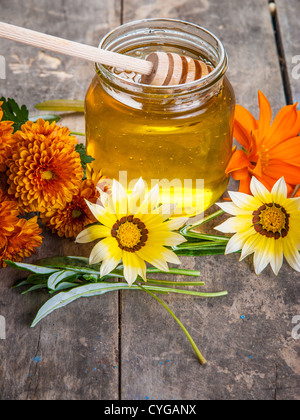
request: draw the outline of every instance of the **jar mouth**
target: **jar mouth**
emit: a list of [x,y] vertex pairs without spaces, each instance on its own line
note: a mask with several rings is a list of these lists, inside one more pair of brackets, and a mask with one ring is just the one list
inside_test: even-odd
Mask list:
[[212,33],[206,29],[196,24],[180,20],[164,18],[153,18],[134,21],[120,26],[116,28],[104,36],[99,45],[99,48],[111,51],[118,52],[126,50],[126,47],[132,46],[132,43],[157,41],[157,43],[163,45],[163,40],[168,40],[168,44],[179,40],[187,47],[192,47],[206,58],[213,64],[213,68],[212,72],[200,79],[187,83],[167,86],[149,85],[127,80],[116,74],[112,73],[108,67],[98,63],[95,64],[97,73],[123,86],[136,91],[142,89],[144,93],[166,94],[170,94],[170,88],[176,93],[180,93],[183,89],[190,91],[196,89],[207,88],[213,85],[217,82],[225,75],[228,65],[228,58],[227,53],[221,41]]

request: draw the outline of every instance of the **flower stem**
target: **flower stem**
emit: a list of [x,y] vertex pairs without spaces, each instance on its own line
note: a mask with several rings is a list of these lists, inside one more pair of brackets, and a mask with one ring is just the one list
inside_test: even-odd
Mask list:
[[186,335],[194,350],[201,364],[201,365],[205,365],[207,362],[206,360],[201,353],[198,348],[191,336],[185,327],[182,323],[171,310],[166,304],[153,293],[148,290],[144,289],[143,287],[139,285],[140,288],[144,291],[150,295],[160,303],[169,313],[172,316],[182,329]]

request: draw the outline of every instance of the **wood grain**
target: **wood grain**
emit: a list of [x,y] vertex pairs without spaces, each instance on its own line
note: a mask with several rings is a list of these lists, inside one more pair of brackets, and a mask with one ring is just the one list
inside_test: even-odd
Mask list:
[[[199,269],[207,291],[229,290],[229,296],[217,300],[172,296],[162,297],[188,329],[209,363],[204,369],[200,366],[186,338],[170,316],[147,294],[120,293],[121,314],[120,343],[118,332],[119,303],[117,295],[107,295],[100,298],[82,299],[48,317],[33,330],[29,325],[41,304],[48,298],[40,293],[20,297],[19,290],[11,290],[11,285],[23,274],[9,269],[2,269],[0,275],[0,314],[6,319],[6,340],[0,340],[0,399],[104,399],[156,399],[203,400],[226,399],[300,399],[299,342],[292,338],[292,318],[299,313],[298,275],[285,264],[278,277],[274,276],[269,268],[258,277],[254,274],[251,259],[238,263],[238,255],[212,257],[182,258],[182,267]],[[109,0],[71,1],[58,0],[50,7],[46,0],[0,1],[1,19],[11,23],[96,46],[103,35],[123,21],[153,17],[168,17],[186,20],[205,26],[221,38],[228,52],[230,60],[229,77],[235,90],[238,102],[258,116],[257,92],[260,88],[269,99],[275,112],[285,104],[281,78],[267,0],[229,1],[209,0]],[[33,112],[35,104],[45,100],[61,98],[83,99],[93,73],[92,65],[71,59],[62,59],[52,54],[0,40],[1,53],[6,58],[7,80],[0,80],[0,92],[30,106]],[[82,247],[46,233],[44,242],[36,257],[82,254]],[[83,118],[77,116],[66,119],[71,129],[83,131]],[[91,248],[86,247],[83,254],[88,255]]]
[[[285,265],[276,279],[269,267],[259,278],[254,274],[251,257],[239,264],[237,255],[225,256],[190,258],[182,258],[182,267],[199,269],[207,291],[229,290],[229,297],[215,300],[204,300],[169,296],[163,299],[187,327],[209,363],[205,368],[201,368],[187,341],[171,317],[149,296],[122,294],[122,399],[193,399],[197,400],[232,399],[266,400],[299,398],[299,343],[291,339],[291,319],[299,310],[299,295],[296,291],[296,283],[300,276]],[[236,93],[237,102],[247,108],[258,118],[257,92],[260,88],[269,99],[275,114],[285,103],[283,89],[268,4],[265,0],[242,2],[238,0],[222,1],[213,0],[160,2],[155,0],[139,1],[131,0],[124,3],[124,22],[140,18],[163,17],[178,18],[202,25],[220,37],[228,52],[230,63],[228,75]]]
[[287,1],[281,0],[276,0],[277,14],[285,56],[286,63],[292,95],[292,100],[295,102],[300,102],[300,34],[299,21],[298,19],[300,11],[300,4],[298,0],[291,0]]
[[[0,314],[6,318],[6,340],[0,340],[0,400],[19,399],[23,400],[88,399],[118,399],[119,372],[118,365],[118,294],[109,294],[100,299],[88,299],[75,302],[64,310],[54,314],[33,329],[29,328],[38,309],[49,296],[42,293],[21,296],[19,290],[10,289],[16,279],[24,277],[24,273],[8,269],[1,269],[0,278]],[[74,59],[64,57],[0,39],[1,54],[5,56],[7,69],[7,80],[0,80],[0,89],[1,95],[15,98],[18,102],[29,105],[31,112],[37,114],[33,105],[47,99],[83,99],[93,74],[93,66]],[[97,46],[102,36],[120,23],[120,1],[111,2],[88,1],[83,7],[82,0],[68,2],[58,0],[50,7],[46,0],[4,1],[0,0],[1,19],[16,25],[28,26],[36,30]],[[37,256],[30,259],[30,261],[47,256],[64,255],[88,255],[92,248],[75,245],[72,240],[63,240],[54,235],[45,233],[45,238]],[[84,131],[82,116],[67,119],[71,130]]]

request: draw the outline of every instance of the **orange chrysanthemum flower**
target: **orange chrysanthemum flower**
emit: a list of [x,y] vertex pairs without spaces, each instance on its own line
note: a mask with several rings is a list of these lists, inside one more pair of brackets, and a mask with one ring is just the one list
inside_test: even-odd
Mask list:
[[88,225],[97,222],[86,203],[86,200],[95,204],[100,196],[97,186],[106,192],[107,188],[105,185],[105,177],[102,177],[101,172],[93,172],[90,178],[83,181],[77,194],[73,196],[72,201],[66,205],[64,209],[46,213],[47,214],[41,214],[41,219],[52,233],[56,233],[61,237],[74,238]]
[[269,191],[282,176],[288,185],[289,194],[292,193],[296,185],[300,183],[300,138],[298,135],[300,131],[300,111],[297,111],[297,104],[286,106],[281,109],[271,125],[272,112],[270,105],[263,93],[259,91],[258,95],[260,111],[259,120],[256,120],[251,113],[241,106],[237,105],[236,110],[234,126],[234,136],[243,148],[243,150],[234,150],[232,157],[227,168],[226,173],[231,174],[235,180],[240,181],[239,187],[239,191],[244,193],[251,194],[250,187],[252,176],[255,176]]
[[14,230],[15,225],[18,223],[18,218],[19,212],[17,203],[13,202],[3,201],[3,195],[0,190],[0,248],[4,247],[7,241],[7,237],[11,235]]
[[12,146],[15,142],[12,138],[13,129],[12,124],[13,126],[13,122],[9,121],[2,121],[3,116],[3,112],[1,107],[3,103],[4,102],[0,102],[0,171],[4,172],[6,168],[5,163],[7,158],[10,157],[11,152],[11,148]]
[[51,125],[40,118],[36,124],[30,121],[23,125],[21,131],[16,132],[13,136],[18,145],[13,148],[12,158],[8,162],[9,169],[7,173],[10,186],[8,193],[15,196],[18,200],[22,209],[27,212],[34,211],[46,212],[52,209],[61,209],[65,207],[66,203],[71,202],[73,195],[77,193],[83,177],[83,171],[79,154],[75,151],[76,138],[71,136],[68,128],[57,126],[54,121]]
[[42,244],[42,238],[39,234],[43,231],[39,227],[37,221],[37,217],[34,217],[29,220],[23,219],[18,219],[17,223],[14,227],[13,231],[9,237],[7,238],[7,242],[0,249],[0,266],[6,267],[4,260],[8,260],[16,262],[20,262],[27,258],[36,253],[36,248]]

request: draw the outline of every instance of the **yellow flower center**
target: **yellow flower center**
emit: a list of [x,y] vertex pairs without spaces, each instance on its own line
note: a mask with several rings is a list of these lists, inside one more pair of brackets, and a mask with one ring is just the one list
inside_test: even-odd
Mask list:
[[53,179],[55,175],[51,170],[46,170],[48,171],[44,171],[42,174],[42,179],[45,180],[51,180]]
[[278,204],[274,203],[271,203],[263,205],[257,211],[253,212],[253,219],[252,219],[255,230],[262,235],[272,238],[278,239],[281,237],[287,236],[289,229],[289,220],[290,216],[283,207]]
[[117,235],[118,238],[122,247],[132,248],[137,245],[139,244],[141,236],[141,232],[139,228],[134,224],[127,221],[126,223],[122,224],[118,230]]
[[139,250],[144,247],[148,238],[148,231],[144,223],[139,219],[132,216],[128,216],[122,218],[116,222],[111,231],[112,237],[116,238],[119,247],[123,250],[129,252],[134,252]]

